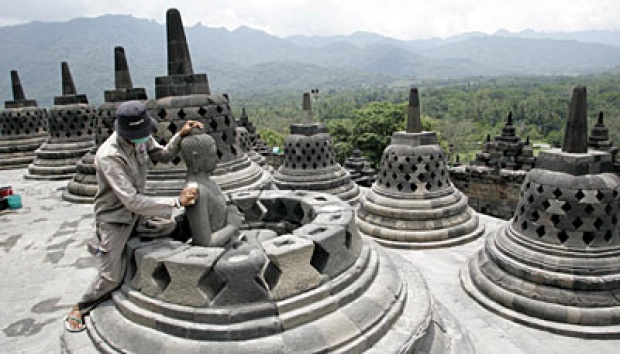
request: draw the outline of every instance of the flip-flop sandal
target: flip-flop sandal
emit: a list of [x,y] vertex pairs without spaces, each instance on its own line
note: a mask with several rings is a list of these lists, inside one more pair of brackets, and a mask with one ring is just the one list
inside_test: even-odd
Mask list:
[[[82,319],[76,317],[70,316],[65,316],[64,319],[65,329],[69,332],[79,332],[83,331],[86,327]],[[78,323],[78,327],[72,327],[71,323],[69,323],[69,319]]]

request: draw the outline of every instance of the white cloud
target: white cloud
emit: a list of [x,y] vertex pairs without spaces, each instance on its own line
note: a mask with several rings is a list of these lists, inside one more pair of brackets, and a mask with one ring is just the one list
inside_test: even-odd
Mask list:
[[0,25],[16,24],[34,20],[45,21],[58,21],[78,17],[91,17],[108,13],[121,14],[131,14],[136,17],[153,19],[164,23],[166,8],[175,7],[180,10],[185,25],[190,26],[199,22],[207,26],[233,29],[243,25],[263,30],[281,36],[297,34],[325,35],[346,34],[356,31],[369,31],[403,39],[425,38],[437,36],[444,37],[464,32],[477,31],[491,33],[501,29],[516,31],[528,28],[545,31],[569,31],[593,29],[620,29],[620,2],[616,0],[459,0],[358,0],[353,2],[338,0],[181,0],[174,1],[150,0],[21,0],[18,7],[13,0],[0,0]]

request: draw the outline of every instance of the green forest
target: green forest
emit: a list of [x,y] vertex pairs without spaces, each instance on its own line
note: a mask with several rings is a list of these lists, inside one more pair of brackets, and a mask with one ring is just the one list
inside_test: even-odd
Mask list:
[[[583,76],[541,76],[482,78],[456,81],[450,80],[417,81],[407,85],[379,86],[352,90],[336,89],[319,90],[319,94],[313,97],[314,118],[328,125],[341,164],[356,146],[377,165],[383,150],[389,143],[392,131],[404,130],[409,87],[419,87],[423,123],[425,130],[437,131],[443,146],[453,145],[453,152],[460,155],[463,162],[469,162],[481,148],[487,134],[494,136],[499,134],[511,110],[518,136],[525,140],[528,135],[533,143],[546,143],[557,147],[561,143],[568,113],[568,108],[573,88],[578,85],[587,86],[589,126],[592,127],[599,112],[603,111],[612,141],[620,144],[620,72]],[[268,146],[281,146],[282,140],[289,132],[290,125],[301,121],[302,115],[301,105],[302,92],[262,92],[232,96],[233,106],[237,116],[243,106]]]

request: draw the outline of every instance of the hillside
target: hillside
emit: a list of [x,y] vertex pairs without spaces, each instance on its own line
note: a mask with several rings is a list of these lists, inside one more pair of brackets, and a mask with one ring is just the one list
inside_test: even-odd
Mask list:
[[[610,33],[605,32],[597,44],[583,42],[585,37],[597,43],[596,33],[577,36],[582,40],[560,40],[538,37],[534,38],[500,35],[490,36],[478,33],[464,34],[450,38],[415,41],[402,41],[371,33],[358,32],[348,36],[280,38],[245,26],[233,31],[197,25],[186,29],[195,73],[208,73],[212,91],[234,93],[289,90],[306,90],[310,87],[354,89],[376,85],[405,84],[413,80],[513,74],[578,74],[612,69],[620,63],[620,47],[600,43],[609,43]],[[146,87],[152,97],[155,76],[166,75],[166,48],[165,25],[125,15],[108,15],[95,18],[82,18],[56,23],[35,22],[23,25],[0,27],[0,72],[6,78],[0,81],[0,100],[10,100],[9,70],[18,69],[27,95],[38,100],[42,106],[50,105],[53,97],[60,94],[60,61],[68,61],[79,93],[87,93],[92,103],[101,104],[104,90],[113,88],[113,46],[125,46],[135,87]]]

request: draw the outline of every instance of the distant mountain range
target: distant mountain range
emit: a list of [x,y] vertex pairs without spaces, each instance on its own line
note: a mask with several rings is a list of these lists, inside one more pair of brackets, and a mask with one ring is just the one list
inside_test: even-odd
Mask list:
[[[197,25],[185,28],[195,73],[207,73],[213,92],[239,93],[249,93],[264,90],[303,90],[311,87],[334,88],[384,85],[421,79],[465,78],[474,76],[559,74],[572,75],[616,69],[620,66],[620,31],[596,31],[565,33],[544,33],[529,31],[514,33],[499,31],[492,35],[469,33],[449,38],[405,41],[365,32],[358,32],[345,36],[320,37],[314,36],[297,36],[282,38],[244,26],[233,31]],[[23,25],[0,27],[0,72],[6,79],[0,80],[0,100],[11,100],[9,70],[18,69],[27,96],[38,100],[41,105],[50,106],[53,96],[61,94],[60,75],[60,61],[69,63],[78,92],[87,94],[93,103],[101,104],[104,90],[113,89],[113,47],[119,45],[125,47],[135,87],[146,87],[152,96],[155,76],[167,75],[165,25],[125,15],[108,15],[95,18],[79,18],[65,22],[49,23],[35,22]]]

